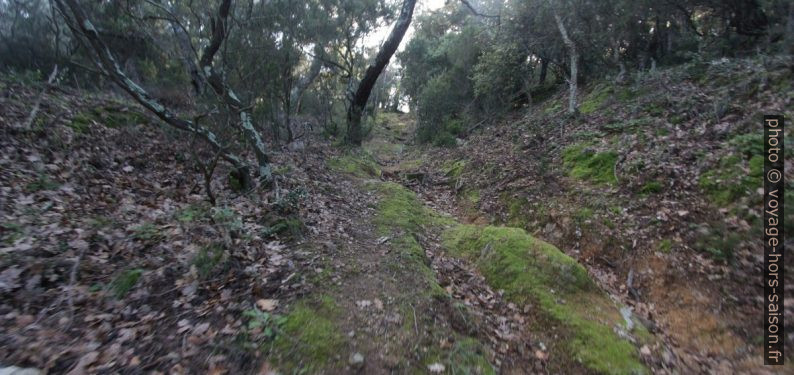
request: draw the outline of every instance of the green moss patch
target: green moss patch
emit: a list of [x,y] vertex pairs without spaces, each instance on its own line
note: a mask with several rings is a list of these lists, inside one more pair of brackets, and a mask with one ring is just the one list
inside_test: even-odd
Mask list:
[[392,247],[398,249],[403,260],[399,265],[411,267],[416,270],[422,275],[427,286],[428,293],[435,296],[441,296],[446,294],[438,284],[432,271],[429,266],[424,250],[414,235],[423,233],[432,226],[437,226],[452,223],[452,219],[442,217],[422,204],[413,192],[396,183],[386,182],[374,182],[367,185],[369,189],[376,191],[380,197],[374,222],[380,235],[392,237],[390,241]]
[[712,202],[720,206],[726,206],[740,198],[750,195],[758,188],[762,186],[763,164],[763,156],[759,155],[753,156],[749,161],[745,161],[741,156],[735,154],[724,157],[719,163],[717,167],[702,174],[699,180],[699,187],[704,190]]
[[639,362],[636,347],[613,332],[613,327],[622,327],[624,323],[618,310],[609,298],[595,285],[581,265],[551,245],[535,238],[520,229],[515,228],[490,226],[482,228],[468,225],[458,225],[444,232],[445,247],[454,254],[465,257],[475,262],[489,283],[496,288],[503,289],[508,299],[520,304],[533,304],[539,307],[545,316],[570,331],[570,337],[565,345],[570,355],[594,371],[606,373],[644,373],[647,369]]
[[592,113],[599,109],[607,100],[610,96],[612,92],[612,88],[608,86],[603,85],[595,88],[592,92],[587,95],[581,103],[579,107],[579,111],[583,114],[587,114]]
[[344,353],[346,344],[344,337],[332,321],[339,316],[340,310],[331,297],[324,296],[315,301],[301,301],[292,306],[291,311],[280,319],[280,327],[272,346],[271,354],[285,370],[289,369],[296,371],[284,373],[311,373],[323,369],[336,368],[341,366],[340,353]]
[[602,184],[616,184],[617,180],[614,173],[614,167],[619,155],[615,151],[597,152],[586,144],[581,143],[570,146],[563,151],[563,159],[564,165],[568,172],[569,176]]
[[649,181],[640,188],[640,194],[645,195],[656,194],[662,192],[663,188],[663,186],[660,182],[656,181]]
[[357,177],[368,178],[381,176],[381,170],[377,163],[372,158],[369,154],[361,153],[355,154],[351,153],[330,159],[327,162],[328,167],[334,170],[345,173],[351,174]]
[[98,107],[75,114],[69,124],[72,129],[79,133],[85,133],[92,124],[97,124],[112,128],[117,128],[127,126],[140,124],[149,121],[146,117],[140,113],[121,107]]
[[654,121],[650,117],[640,117],[638,118],[634,118],[628,119],[624,121],[619,121],[604,125],[603,128],[605,131],[612,132],[623,132],[635,129],[639,131],[646,130],[644,129]]
[[490,375],[497,374],[494,368],[488,361],[486,357],[487,350],[483,345],[475,339],[468,337],[459,337],[449,351],[439,353],[427,357],[424,361],[426,366],[438,362],[445,363],[450,374],[469,374]]

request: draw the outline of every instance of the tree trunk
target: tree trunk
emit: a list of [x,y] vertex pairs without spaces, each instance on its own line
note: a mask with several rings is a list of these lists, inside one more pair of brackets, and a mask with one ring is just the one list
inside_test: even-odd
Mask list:
[[348,108],[347,117],[348,123],[347,142],[357,145],[361,144],[363,137],[361,126],[362,115],[369,98],[371,92],[379,76],[388,64],[390,59],[398,47],[411,22],[416,0],[404,0],[399,18],[397,20],[389,36],[376,56],[375,61],[367,67],[365,74],[352,98]]
[[543,85],[544,84],[546,80],[549,62],[549,60],[545,58],[541,58],[541,67],[539,81],[539,85]]
[[214,56],[219,49],[225,37],[225,26],[232,0],[223,0],[219,8],[218,15],[212,22],[212,36],[210,42],[204,50],[199,62],[200,70],[206,81],[216,94],[223,99],[226,105],[233,114],[239,118],[239,123],[243,134],[254,151],[258,164],[258,174],[261,182],[268,186],[272,183],[272,174],[269,164],[269,157],[266,151],[266,147],[258,131],[253,125],[252,118],[243,105],[240,99],[228,86],[222,76],[215,72],[213,65]]
[[323,65],[322,57],[324,53],[322,47],[319,43],[315,45],[314,52],[314,56],[308,72],[302,77],[298,81],[292,89],[290,93],[290,104],[293,109],[293,113],[297,114],[300,109],[300,102],[303,94],[311,85],[317,77],[318,77]]
[[568,47],[570,56],[570,70],[569,85],[570,91],[568,112],[574,115],[577,111],[577,83],[578,67],[577,63],[578,59],[578,53],[575,44],[570,38],[564,25],[556,10],[554,13],[555,20],[564,42],[567,47]]
[[243,183],[248,183],[249,166],[234,154],[228,152],[213,132],[190,121],[176,117],[173,112],[159,103],[141,87],[126,76],[110,51],[100,38],[95,28],[75,0],[54,0],[64,17],[68,17],[67,6],[71,13],[73,20],[67,19],[67,24],[76,35],[82,35],[89,43],[97,58],[96,64],[122,89],[141,105],[153,113],[164,122],[176,128],[193,133],[200,137],[221,154],[222,158],[234,166]]

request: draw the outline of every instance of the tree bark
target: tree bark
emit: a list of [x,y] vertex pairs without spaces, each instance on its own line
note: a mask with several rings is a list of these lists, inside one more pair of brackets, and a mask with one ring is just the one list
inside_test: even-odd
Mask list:
[[360,145],[363,139],[361,124],[362,115],[372,90],[378,78],[388,64],[390,59],[398,47],[411,22],[416,0],[404,0],[399,17],[396,22],[389,36],[376,56],[375,61],[366,68],[365,74],[352,98],[347,111],[348,129],[346,137],[348,143]]
[[[141,87],[126,76],[110,51],[100,38],[95,27],[87,18],[82,9],[75,0],[55,0],[60,11],[66,19],[71,12],[72,19],[67,18],[67,24],[76,35],[83,35],[98,58],[97,64],[120,88],[126,92],[136,101],[163,121],[175,128],[193,133],[200,137],[216,150],[221,153],[221,157],[232,165],[246,184],[249,174],[249,166],[238,157],[228,151],[219,141],[213,132],[190,121],[179,118],[167,108],[160,104],[147,92]],[[71,11],[67,13],[67,7]]]
[[564,43],[568,47],[570,56],[570,68],[569,87],[570,91],[568,112],[574,115],[577,111],[577,101],[576,94],[577,96],[578,54],[575,44],[569,36],[567,31],[558,13],[555,10],[554,17]]

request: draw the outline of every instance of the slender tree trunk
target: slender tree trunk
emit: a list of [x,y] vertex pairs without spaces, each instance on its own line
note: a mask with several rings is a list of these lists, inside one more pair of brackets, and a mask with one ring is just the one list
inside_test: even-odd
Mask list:
[[298,81],[292,89],[290,93],[290,102],[295,114],[300,108],[300,102],[303,94],[311,85],[319,75],[323,65],[322,55],[323,57],[324,53],[322,46],[319,43],[315,45],[314,52],[314,56],[308,72],[302,77]]
[[360,145],[363,139],[361,124],[363,111],[368,101],[371,92],[378,78],[388,64],[390,59],[398,47],[411,22],[416,0],[404,0],[402,6],[400,15],[395,24],[389,36],[376,56],[375,61],[367,67],[365,74],[352,98],[347,111],[348,129],[346,137],[348,142],[356,145]]
[[575,44],[570,38],[559,14],[555,11],[554,14],[555,20],[564,42],[567,47],[568,47],[570,56],[570,70],[569,87],[570,91],[568,112],[574,115],[577,111],[577,97],[576,99],[577,91],[578,61],[578,53]]
[[200,70],[206,81],[216,94],[223,99],[226,105],[235,116],[239,117],[239,125],[245,137],[252,148],[258,163],[258,174],[261,182],[269,186],[272,182],[272,174],[269,163],[269,157],[264,143],[258,131],[253,124],[251,115],[247,111],[239,98],[226,83],[221,74],[215,72],[213,65],[214,57],[225,38],[225,27],[231,4],[231,0],[223,0],[219,8],[218,15],[213,22],[212,36],[210,42],[204,50],[199,62]]
[[539,85],[543,85],[544,84],[546,80],[549,62],[549,60],[545,58],[541,58],[541,67],[539,81]]
[[613,39],[613,57],[615,62],[619,68],[619,72],[614,81],[618,84],[622,84],[625,80],[626,72],[625,63],[621,60],[620,55],[620,46],[619,42]]

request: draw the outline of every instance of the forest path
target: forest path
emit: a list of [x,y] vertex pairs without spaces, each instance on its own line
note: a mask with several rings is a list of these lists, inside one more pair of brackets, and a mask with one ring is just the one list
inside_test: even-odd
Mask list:
[[[485,355],[497,373],[625,373],[664,372],[660,363],[647,354],[649,346],[658,348],[660,343],[636,318],[618,311],[619,303],[595,286],[582,266],[558,250],[516,228],[487,226],[488,221],[473,215],[465,197],[456,196],[457,184],[453,175],[454,164],[427,162],[428,146],[413,143],[413,121],[409,115],[387,114],[379,117],[362,152],[351,153],[331,163],[335,168],[352,173],[364,191],[375,192],[375,214],[365,219],[376,232],[377,242],[386,244],[399,255],[415,245],[432,271],[429,284],[437,284],[445,290],[428,308],[414,309],[419,316],[434,316],[433,321],[452,328],[446,335],[478,340],[486,349]],[[411,264],[403,256],[392,260],[410,271],[395,279],[411,278]],[[445,338],[428,344],[440,347],[442,353],[450,341]],[[448,356],[444,363],[447,367],[461,361]],[[422,299],[414,290],[406,296],[410,299]],[[449,241],[455,232],[464,233],[464,237]],[[474,246],[473,253],[460,253],[468,245]],[[480,236],[472,243],[471,233]],[[576,285],[569,289],[572,276]]]
[[[407,162],[406,140],[412,136],[405,120],[389,123],[365,144],[364,149],[388,170],[381,178],[364,164],[354,156],[346,155],[329,161],[330,168],[354,173],[340,173],[335,195],[339,198],[336,213],[342,222],[334,238],[323,245],[329,267],[337,277],[323,280],[324,268],[317,267],[319,291],[308,297],[315,305],[324,298],[332,300],[338,312],[332,320],[344,337],[334,366],[323,365],[323,372],[400,373],[468,373],[481,374],[504,373],[526,374],[546,372],[547,345],[553,345],[552,340],[530,332],[528,323],[535,320],[530,311],[505,300],[499,292],[493,290],[473,267],[462,260],[444,256],[439,228],[404,226],[391,218],[389,210],[406,208],[393,205],[394,194],[414,194],[386,178],[387,173],[402,173]],[[306,362],[300,366],[311,368],[317,365]],[[568,369],[582,369],[573,363]]]
[[[438,214],[447,220],[458,222],[458,208],[449,189],[416,189],[419,185],[427,187],[424,173],[413,173],[422,162],[422,148],[411,143],[414,135],[412,120],[409,115],[389,115],[373,129],[372,137],[362,145],[367,157],[373,158],[378,167],[363,163],[364,171],[382,170],[378,179],[355,177],[350,182],[360,188],[348,197],[374,208],[374,212],[362,209],[356,219],[358,231],[354,237],[359,243],[354,261],[362,271],[346,283],[359,299],[355,303],[379,299],[376,308],[386,299],[386,305],[409,306],[411,311],[406,320],[413,324],[413,330],[393,330],[378,322],[377,316],[353,315],[348,319],[346,329],[369,324],[367,331],[381,333],[380,338],[365,345],[368,356],[384,359],[383,363],[368,364],[367,370],[374,371],[381,365],[394,370],[390,346],[402,342],[419,343],[412,354],[404,352],[400,355],[410,361],[418,360],[426,366],[411,366],[426,371],[441,368],[432,364],[440,364],[451,373],[505,373],[588,372],[583,366],[570,358],[557,359],[549,369],[549,356],[557,342],[555,329],[533,331],[545,325],[530,305],[520,306],[507,300],[501,290],[494,290],[471,262],[446,255],[442,238],[442,228],[424,223],[414,226],[421,218],[406,218],[416,213],[397,212],[409,221],[408,226],[390,222],[389,209],[410,210],[411,201],[400,201],[401,195],[417,190],[417,200],[431,216]],[[445,290],[441,294],[431,290],[439,286]],[[387,313],[383,321],[396,320]],[[341,163],[361,163],[352,159]],[[389,207],[390,203],[396,203],[399,207]],[[441,355],[422,355],[435,352]],[[347,305],[351,305],[352,298],[348,298]],[[349,171],[358,169],[347,166]],[[417,254],[421,261],[416,263]],[[487,360],[488,366],[481,359]]]

